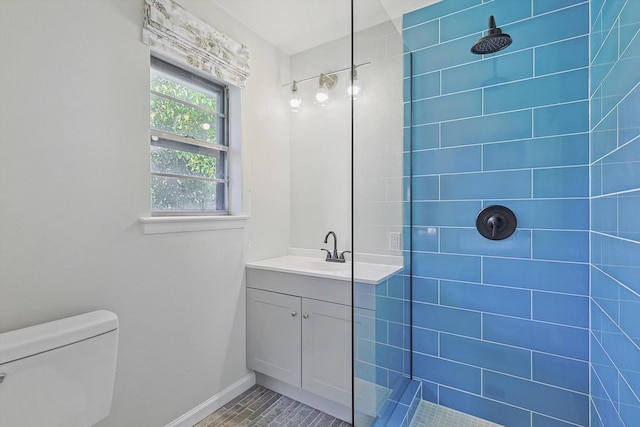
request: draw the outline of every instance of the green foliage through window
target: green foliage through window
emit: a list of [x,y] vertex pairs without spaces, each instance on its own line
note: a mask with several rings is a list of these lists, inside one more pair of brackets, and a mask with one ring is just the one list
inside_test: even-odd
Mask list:
[[[210,88],[197,86],[201,83],[198,79],[184,79],[181,74],[175,75],[167,71],[162,67],[152,65],[150,84],[151,173],[151,193],[152,211],[158,212],[167,211],[193,212],[225,210],[224,199],[226,188],[226,151],[219,148],[226,143],[217,139],[224,134],[222,129],[224,117],[222,112],[224,93],[222,88],[212,84]],[[169,71],[174,68],[168,65]]]

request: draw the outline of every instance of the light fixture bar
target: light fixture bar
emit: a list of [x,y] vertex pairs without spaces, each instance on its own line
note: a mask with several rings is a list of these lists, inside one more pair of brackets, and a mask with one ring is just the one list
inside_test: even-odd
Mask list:
[[[327,72],[322,74],[326,76],[327,75],[335,74],[340,73],[346,71],[350,71],[355,68],[356,69],[360,67],[369,65],[372,63],[370,62],[366,62],[361,64],[350,67],[345,68],[334,71]],[[321,75],[317,75],[315,76],[302,79],[296,79],[295,81],[297,84],[302,83],[308,81],[315,80],[319,79]],[[282,87],[291,85],[295,82],[292,81],[281,85],[283,86]]]

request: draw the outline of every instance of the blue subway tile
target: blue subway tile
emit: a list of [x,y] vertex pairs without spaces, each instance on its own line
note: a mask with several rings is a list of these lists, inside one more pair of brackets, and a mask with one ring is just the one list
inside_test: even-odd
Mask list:
[[634,39],[640,28],[640,10],[635,3],[630,1],[625,6],[620,15],[620,28],[619,26],[620,36],[619,42],[620,44],[620,51],[626,50],[632,40]]
[[478,171],[481,170],[481,146],[470,146],[468,147],[461,147],[419,151],[413,152],[413,175],[426,175],[448,173],[454,173]]
[[610,155],[603,158],[602,169],[602,176],[603,190],[604,194],[623,191],[634,190],[640,187],[640,147],[640,138],[626,145]]
[[412,305],[414,326],[471,337],[479,338],[481,331],[480,313],[435,305],[429,304],[415,303]]
[[636,214],[640,211],[640,191],[636,191],[634,192],[626,193],[622,194],[617,197],[618,203],[618,210],[619,220],[618,231],[620,237],[636,241],[640,241],[640,216]]
[[422,74],[455,66],[475,61],[482,60],[479,56],[471,54],[469,50],[478,37],[476,34],[456,40],[450,41],[416,51],[412,54],[413,60],[413,71],[414,75]]
[[483,338],[486,340],[547,353],[588,361],[589,349],[588,330],[528,320],[485,314],[483,318]]
[[374,358],[376,365],[384,368],[398,372],[402,372],[403,368],[403,350],[399,348],[379,343],[375,343],[375,354]]
[[406,50],[413,51],[437,44],[439,43],[439,20],[434,20],[432,21],[424,22],[404,30],[403,33],[403,42]]
[[520,111],[483,116],[447,122],[441,124],[441,140],[442,146],[451,146],[470,145],[489,142],[493,142],[529,138],[532,134],[532,115],[530,111]]
[[477,284],[441,281],[440,288],[440,304],[444,306],[448,306],[491,313],[508,315],[517,317],[530,318],[531,314],[531,292],[527,290],[515,289]]
[[414,377],[418,379],[423,379],[474,393],[479,394],[481,390],[481,370],[478,368],[426,355],[418,354],[414,354]]
[[[559,40],[572,38],[588,34],[589,30],[589,8],[587,2],[559,11],[537,16],[531,19],[524,20],[513,24],[503,26],[502,30],[515,38],[514,42],[511,46],[523,49],[555,42]],[[545,31],[541,31],[544,27]]]
[[570,167],[543,169],[533,170],[533,198],[554,198],[577,197],[589,197],[589,169],[586,165],[582,167]]
[[588,295],[589,285],[589,270],[588,265],[584,264],[559,262],[485,257],[483,261],[483,283],[537,290],[568,293],[580,295]]
[[609,397],[614,401],[618,401],[618,392],[619,388],[618,383],[618,370],[608,356],[605,350],[597,340],[592,340],[591,361],[591,366],[607,396]]
[[596,234],[592,234],[592,263],[604,272],[625,285],[636,293],[640,293],[640,265],[637,260],[640,260],[640,247],[637,243],[603,235]]
[[591,157],[593,160],[597,160],[609,153],[613,150],[617,148],[618,142],[618,122],[617,111],[614,110],[602,119],[591,132]]
[[414,102],[412,110],[412,121],[413,125],[433,123],[442,121],[459,119],[467,117],[479,116],[482,112],[482,94],[481,90],[476,90],[472,91],[464,92],[426,99]]
[[439,278],[444,279],[476,282],[480,282],[481,261],[479,256],[470,256],[427,253],[415,253],[413,269],[415,275],[423,277]]
[[413,351],[415,352],[437,356],[438,354],[438,339],[439,333],[435,331],[421,328],[417,327],[413,327]]
[[555,293],[541,292],[533,292],[533,319],[571,326],[589,328],[589,298],[586,296],[578,296]]
[[602,34],[604,38],[595,55],[591,64],[590,70],[591,74],[590,91],[592,92],[603,83],[607,75],[610,73],[618,58],[618,31],[616,29],[608,33]]
[[478,201],[466,201],[436,202],[427,201],[425,202],[413,202],[413,223],[417,226],[469,226],[474,224],[477,216],[481,209],[481,203]]
[[589,103],[585,101],[577,102],[554,106],[542,107],[534,109],[534,137],[577,133],[588,131],[589,113]]
[[533,230],[532,240],[533,254],[533,259],[550,260],[584,262],[589,262],[589,233],[586,231],[577,231]]
[[[534,427],[575,427],[575,424],[571,423],[567,423],[556,419],[535,413],[532,413],[532,422],[531,426]],[[590,427],[596,427],[595,425]]]
[[525,378],[530,378],[531,370],[531,353],[530,351],[488,342],[446,334],[441,334],[440,343],[440,356],[444,358],[474,366],[500,372]]
[[495,86],[484,89],[484,113],[495,113],[556,104],[588,99],[588,68],[577,70],[564,72]]
[[[585,36],[559,42],[544,46],[540,46],[535,49],[536,61],[535,67],[537,76],[585,67],[589,65],[589,41],[588,36]],[[583,84],[587,84],[586,80]]]
[[376,317],[380,319],[398,323],[403,323],[403,307],[404,301],[399,299],[381,296],[376,296]]
[[496,85],[508,82],[533,77],[533,50],[527,50],[491,58],[491,57],[479,62],[473,62],[456,67],[442,70],[442,90],[443,94]]
[[610,277],[606,275],[600,270],[592,266],[591,271],[591,297],[597,304],[608,316],[617,321],[619,318],[619,310],[620,288],[619,284]]
[[521,200],[490,200],[484,202],[485,206],[497,204],[509,207],[517,217],[518,227],[524,228],[543,229],[584,230],[588,230],[589,226],[589,201],[586,199],[543,199]]
[[584,0],[533,0],[533,7],[534,15],[537,15],[550,12],[570,6],[580,3],[584,2]]
[[589,393],[589,364],[588,362],[559,357],[547,354],[533,352],[533,363],[532,374],[535,381],[583,393]]
[[531,258],[531,230],[516,230],[507,240],[493,240],[487,239],[478,233],[476,228],[440,228],[440,238],[441,242],[440,251],[450,253],[513,257],[520,258]]
[[[588,134],[583,134],[530,139],[485,145],[483,150],[484,170],[512,169],[538,167],[581,165],[588,164],[589,154]],[[530,115],[529,111],[523,113]]]
[[627,49],[616,63],[602,83],[603,111],[608,111],[616,106],[637,84],[637,76],[632,70],[640,69],[640,38],[635,37]]
[[425,98],[429,98],[440,95],[440,72],[433,72],[427,74],[416,76],[412,79],[411,87],[412,93],[412,100],[416,101]]
[[505,426],[529,426],[530,422],[531,412],[523,409],[479,396],[451,389],[447,387],[440,387],[440,398],[439,403],[447,407]]
[[488,172],[450,175],[442,175],[440,178],[440,196],[442,200],[479,199],[488,199],[531,198],[531,175],[530,171],[501,171],[497,172]]
[[437,200],[439,197],[439,176],[414,176],[411,180],[411,197],[415,200]]
[[483,395],[487,397],[502,401],[543,414],[555,417],[565,421],[572,422],[584,426],[589,424],[589,399],[587,395],[560,389],[488,371],[483,373]]
[[417,302],[436,303],[438,302],[438,280],[434,279],[429,279],[417,277],[412,277],[412,293],[413,301]]
[[430,227],[414,226],[412,236],[413,251],[421,251],[438,252],[439,245],[439,241],[438,228],[434,227]]
[[591,194],[592,198],[603,194],[602,189],[602,160],[594,162],[591,167]]
[[625,289],[626,288],[620,287],[620,327],[622,331],[630,337],[633,342],[635,342],[638,347],[640,347],[640,296]]
[[622,145],[636,138],[640,135],[640,123],[637,118],[640,117],[640,87],[636,87],[618,106],[618,145]]
[[[408,128],[411,132],[410,136],[413,150],[417,150],[433,148],[437,148],[439,145],[439,124],[432,124],[430,125],[418,125]],[[409,141],[409,137],[405,136],[405,141]],[[405,150],[408,151],[409,147]]]

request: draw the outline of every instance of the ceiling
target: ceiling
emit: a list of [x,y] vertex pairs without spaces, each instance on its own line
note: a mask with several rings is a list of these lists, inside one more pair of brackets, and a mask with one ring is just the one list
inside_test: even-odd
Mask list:
[[[351,25],[350,0],[210,0],[270,43],[290,56],[350,34]],[[400,17],[405,13],[441,0],[354,0],[354,26],[357,31]]]

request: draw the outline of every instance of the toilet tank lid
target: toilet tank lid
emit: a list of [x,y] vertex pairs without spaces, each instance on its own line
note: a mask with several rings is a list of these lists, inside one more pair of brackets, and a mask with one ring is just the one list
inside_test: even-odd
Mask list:
[[11,331],[0,334],[0,364],[6,363],[60,347],[116,330],[119,326],[118,317],[112,312],[105,310],[99,310],[66,318]]

